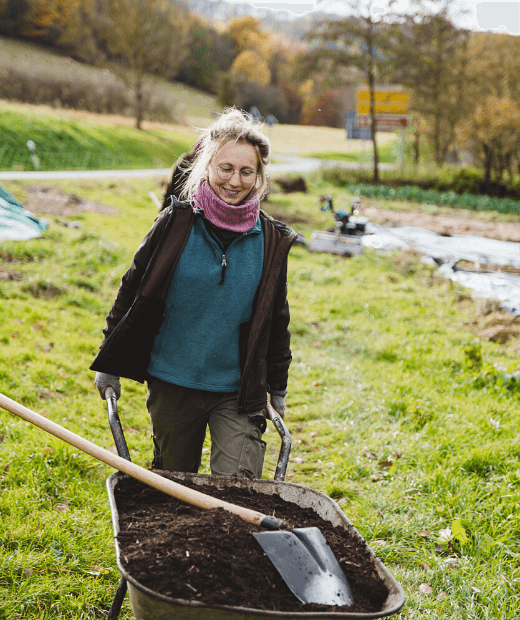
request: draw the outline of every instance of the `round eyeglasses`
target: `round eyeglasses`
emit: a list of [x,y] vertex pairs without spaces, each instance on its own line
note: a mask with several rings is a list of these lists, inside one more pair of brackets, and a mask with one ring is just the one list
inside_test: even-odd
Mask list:
[[238,173],[240,177],[242,183],[247,186],[251,185],[256,181],[257,173],[254,169],[249,168],[245,168],[237,172],[231,165],[227,164],[223,164],[218,166],[213,166],[216,168],[217,174],[221,180],[226,181],[232,178],[235,173]]

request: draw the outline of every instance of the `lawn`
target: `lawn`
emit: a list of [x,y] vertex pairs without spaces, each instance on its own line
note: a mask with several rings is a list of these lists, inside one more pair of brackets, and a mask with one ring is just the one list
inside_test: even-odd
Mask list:
[[[143,122],[144,131],[135,130],[132,117],[96,114],[74,110],[55,110],[46,106],[0,102],[0,170],[35,170],[35,164],[26,143],[31,139],[35,144],[41,170],[79,169],[154,168],[169,167],[178,156],[195,144],[197,129],[208,124],[210,116],[191,117],[188,123],[175,125],[148,121]],[[271,140],[273,154],[299,155],[368,163],[371,157],[371,142],[347,139],[344,129],[324,127],[289,125],[277,125],[265,130]],[[383,161],[393,162],[396,158],[397,135],[380,133],[380,154]],[[328,151],[320,153],[313,152],[318,146],[327,145]]]
[[[96,119],[96,115],[87,115],[86,119],[78,115],[60,113],[49,108],[3,103],[0,109],[0,169],[34,170],[38,166],[41,170],[82,169],[149,168],[167,168],[184,152],[191,148],[196,138],[193,131],[187,132],[185,128],[173,129],[167,125],[158,130],[154,124],[146,133],[126,125],[103,122]],[[38,162],[37,166],[27,146],[28,139],[35,143]]]
[[[404,588],[408,599],[399,617],[409,619],[450,617],[454,620],[516,619],[520,613],[519,562],[520,446],[517,419],[520,389],[517,342],[507,345],[479,340],[476,330],[480,310],[467,291],[444,279],[412,253],[385,254],[368,251],[350,259],[310,253],[296,246],[289,257],[289,276],[293,361],[290,372],[287,423],[294,442],[286,480],[322,491],[334,499]],[[104,403],[99,399],[89,367],[99,345],[104,318],[133,252],[157,213],[147,194],[158,189],[153,180],[59,182],[60,189],[115,207],[116,215],[93,213],[53,218],[43,237],[25,242],[0,242],[0,392],[101,446],[114,450]],[[0,618],[89,619],[106,617],[118,580],[105,480],[111,473],[110,469],[2,410],[0,444],[0,585]],[[151,465],[150,427],[144,404],[145,387],[124,379],[120,413],[132,460],[142,466]],[[330,224],[330,216],[318,211],[318,198],[327,188],[310,180],[310,194],[271,195],[264,208],[305,234]],[[272,478],[279,449],[278,433],[270,426],[265,477]],[[27,189],[22,182],[4,184],[22,203]],[[133,618],[127,598],[120,618]],[[82,223],[80,229],[63,226],[69,218]],[[207,443],[202,473],[208,473]]]

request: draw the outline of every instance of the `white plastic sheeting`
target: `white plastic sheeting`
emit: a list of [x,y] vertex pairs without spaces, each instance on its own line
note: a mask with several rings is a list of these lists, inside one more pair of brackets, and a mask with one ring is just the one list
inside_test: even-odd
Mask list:
[[0,186],[0,240],[25,240],[39,236],[47,227],[49,223],[45,220],[37,217],[27,210],[8,192],[4,188]]
[[[362,237],[362,246],[384,251],[414,249],[433,260],[440,265],[440,272],[447,277],[472,290],[475,295],[479,297],[496,299],[504,309],[520,317],[520,275],[485,270],[486,265],[512,266],[520,269],[520,244],[466,235],[443,236],[428,230],[410,226],[396,227],[387,227],[369,223],[366,228],[366,235]],[[465,270],[457,267],[457,262],[463,260],[474,263],[478,270],[474,271]]]

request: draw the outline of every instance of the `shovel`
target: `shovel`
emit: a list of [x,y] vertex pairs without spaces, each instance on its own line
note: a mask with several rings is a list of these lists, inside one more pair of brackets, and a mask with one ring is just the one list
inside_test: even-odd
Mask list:
[[[295,596],[303,603],[315,603],[338,606],[351,606],[353,602],[351,590],[337,561],[318,528],[299,528],[292,531],[272,531],[253,534],[284,580]],[[269,530],[279,530],[282,520],[217,499],[164,478],[98,446],[10,399],[0,393],[0,407],[16,415],[106,464],[148,485],[180,500],[203,509],[222,508],[241,517],[246,522],[264,527]]]

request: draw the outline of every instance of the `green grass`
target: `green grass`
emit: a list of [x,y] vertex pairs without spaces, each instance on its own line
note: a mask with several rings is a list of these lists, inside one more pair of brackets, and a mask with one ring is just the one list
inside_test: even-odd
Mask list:
[[[364,164],[371,162],[373,150],[371,145],[367,148],[346,153],[328,152],[320,152],[314,153],[308,156],[322,159],[339,161],[358,162]],[[379,145],[378,147],[379,163],[395,163],[398,161],[399,149],[399,142],[397,139],[395,142]]]
[[36,145],[41,170],[79,169],[150,168],[171,166],[178,156],[190,148],[196,139],[195,135],[186,134],[164,130],[142,131],[129,127],[82,119],[70,120],[49,109],[45,113],[12,104],[5,104],[0,107],[0,131],[2,138],[0,145],[0,169],[25,169],[30,170],[35,168],[30,152],[26,144],[31,139]]
[[[334,499],[405,589],[407,602],[399,617],[465,620],[516,619],[520,612],[520,435],[518,429],[518,344],[502,345],[477,339],[478,308],[464,289],[444,279],[412,253],[365,253],[350,259],[309,253],[297,246],[290,254],[289,275],[293,361],[290,372],[287,421],[294,442],[286,480],[323,491]],[[113,446],[104,404],[99,398],[88,369],[98,347],[106,313],[135,248],[157,213],[146,194],[155,189],[153,180],[120,181],[60,183],[61,188],[120,209],[118,215],[81,214],[82,230],[67,228],[53,220],[43,237],[25,242],[0,242],[0,271],[11,275],[0,278],[0,392],[107,449]],[[0,618],[77,619],[105,618],[118,582],[105,482],[109,469],[2,410],[0,414],[0,543]],[[120,414],[133,461],[148,467],[152,456],[144,386],[123,379]],[[330,224],[330,216],[318,210],[318,199],[325,186],[311,183],[311,194],[272,195],[264,208],[306,234]],[[279,448],[279,437],[272,427],[267,434],[268,449],[265,476],[272,478]],[[23,203],[25,187],[20,181],[6,186]],[[127,598],[121,618],[133,618]],[[432,594],[421,593],[419,585],[430,584]],[[209,471],[206,454],[202,471]]]

